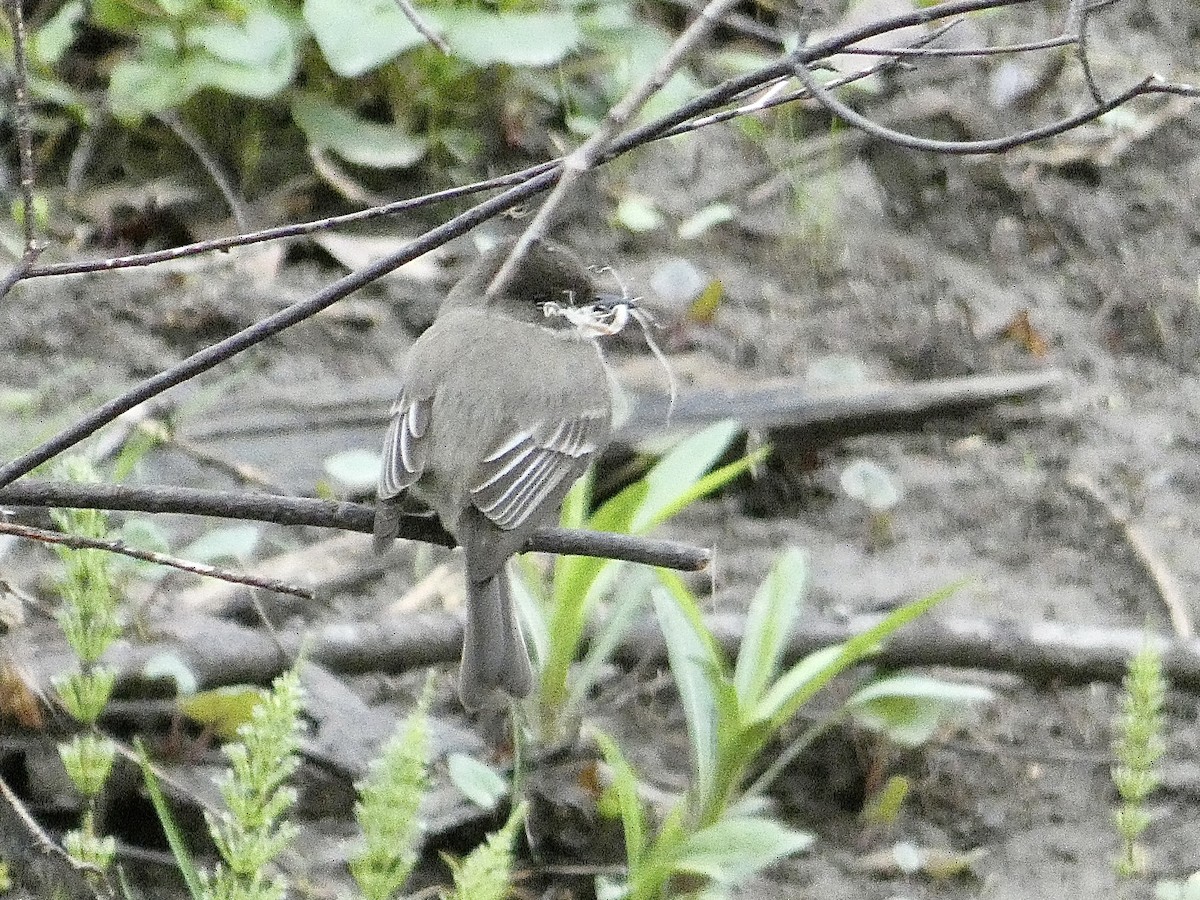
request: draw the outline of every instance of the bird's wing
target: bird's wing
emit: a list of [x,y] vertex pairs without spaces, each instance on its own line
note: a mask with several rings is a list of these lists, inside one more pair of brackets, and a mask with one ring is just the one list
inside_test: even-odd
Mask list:
[[432,397],[411,397],[403,393],[392,409],[392,417],[384,443],[383,460],[378,486],[378,496],[380,500],[392,499],[416,481],[424,470],[429,449],[423,439],[429,427],[432,407]]
[[502,530],[518,528],[564,483],[581,474],[591,456],[606,443],[609,427],[608,409],[594,409],[567,420],[540,423],[509,435],[480,463],[478,480],[470,488],[472,503],[485,517]]

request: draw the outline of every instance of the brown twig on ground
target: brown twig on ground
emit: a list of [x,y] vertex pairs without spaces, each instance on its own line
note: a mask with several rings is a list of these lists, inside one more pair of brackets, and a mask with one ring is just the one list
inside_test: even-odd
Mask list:
[[310,589],[251,574],[239,573],[202,563],[190,561],[162,553],[135,548],[115,540],[90,538],[0,521],[0,534],[7,534],[41,543],[62,546],[74,549],[96,549],[177,569],[197,575],[312,600],[316,597]]
[[1066,478],[1066,484],[1100,509],[1108,521],[1118,533],[1139,564],[1166,610],[1174,632],[1178,638],[1189,639],[1195,635],[1191,616],[1181,588],[1165,561],[1153,547],[1144,532],[1121,511],[1114,500],[1108,496],[1094,479],[1081,473],[1076,473]]
[[[1061,622],[1010,623],[980,620],[925,619],[892,635],[870,662],[883,667],[935,666],[1008,672],[1035,683],[1079,684],[1096,681],[1117,684],[1126,676],[1128,661],[1148,643],[1162,655],[1164,674],[1174,687],[1200,692],[1200,641],[1148,633],[1141,629],[1116,629]],[[819,649],[845,641],[879,623],[881,615],[858,616],[845,623],[802,621],[791,635],[784,656],[789,664]],[[640,624],[624,639],[617,653],[618,660],[629,667],[647,661],[665,664],[667,657],[662,636],[655,624]],[[725,653],[735,655],[744,631],[743,617],[721,613],[705,620]]]
[[100,874],[96,868],[76,862],[42,829],[4,779],[0,776],[0,856],[8,868],[10,877],[18,888],[17,895],[22,895],[21,887],[33,892],[31,896],[68,898],[72,900],[103,900],[110,895],[98,887],[94,887],[89,879]]
[[[155,624],[156,641],[142,645],[121,645],[104,658],[119,671],[118,685],[138,679],[146,660],[169,649],[183,657],[203,688],[246,681],[265,684],[278,674],[303,646],[307,659],[342,674],[398,673],[433,665],[452,665],[460,659],[462,627],[457,616],[447,613],[410,614],[388,623],[332,623],[300,633],[281,633],[282,650],[266,633],[217,618],[193,613],[180,613]],[[1121,683],[1130,658],[1149,642],[1162,656],[1165,675],[1176,688],[1200,692],[1200,640],[1148,634],[1142,629],[1114,629],[1060,622],[1008,623],[980,620],[924,620],[893,635],[869,662],[884,667],[935,666],[1011,673],[1037,684]],[[844,623],[806,620],[797,624],[783,654],[788,665],[815,651],[845,641],[879,623],[881,616],[863,615]],[[666,647],[657,624],[652,617],[632,627],[615,650],[614,661],[627,669],[645,665],[667,665]],[[718,613],[704,620],[722,649],[732,659],[740,645],[745,625],[744,616]],[[68,651],[63,645],[60,658],[50,650],[28,663],[41,684],[66,665]],[[47,633],[41,646],[52,647],[57,639],[51,626],[42,626]]]
[[[733,417],[747,427],[786,430],[793,435],[802,431],[807,440],[833,441],[872,432],[920,428],[928,418],[989,406],[999,402],[1029,398],[1059,387],[1065,380],[1062,372],[1052,369],[932,380],[911,383],[891,384],[866,384],[860,387],[808,393],[803,379],[786,379],[744,389],[706,390],[682,394],[676,399],[671,423],[676,427],[696,427]],[[618,437],[637,437],[651,430],[660,430],[667,397],[633,397],[629,422],[618,433]]]
[[[196,515],[268,522],[285,525],[306,525],[372,534],[374,505],[262,494],[239,494],[195,489],[71,483],[26,479],[0,490],[0,505],[83,508]],[[680,543],[607,533],[555,528],[540,528],[526,545],[525,550],[609,558],[698,572],[708,567],[711,551]],[[400,535],[405,538],[452,547],[453,540],[433,517],[413,515],[402,519]]]

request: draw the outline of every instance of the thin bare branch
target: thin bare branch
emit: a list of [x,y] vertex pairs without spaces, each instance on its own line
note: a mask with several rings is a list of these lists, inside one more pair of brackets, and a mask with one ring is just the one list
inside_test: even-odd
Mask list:
[[450,54],[450,48],[446,43],[424,20],[409,0],[395,0],[396,4],[417,31],[432,45],[445,54]]
[[1054,123],[1006,137],[974,141],[943,141],[924,138],[893,130],[872,121],[838,100],[825,88],[818,83],[806,66],[798,63],[795,68],[796,75],[817,100],[837,117],[877,138],[902,147],[927,152],[954,155],[967,155],[999,153],[1030,142],[1065,132],[1094,119],[1140,95],[1149,93],[1149,86],[1156,81],[1156,76],[1149,76],[1115,97],[1084,112]]
[[1088,36],[1087,32],[1088,18],[1094,8],[1087,0],[1069,0],[1067,27],[1066,31],[1075,37],[1074,53],[1081,67],[1087,87],[1095,103],[1103,104],[1103,96],[1093,74],[1088,53]]
[[901,58],[920,57],[979,57],[1030,52],[1059,47],[1074,43],[1078,39],[1073,35],[1066,34],[1040,41],[987,47],[951,48],[916,47],[894,48],[875,48],[867,46],[853,46],[844,48],[840,53],[877,56],[884,55]]
[[0,534],[8,534],[37,542],[68,547],[74,549],[96,549],[177,569],[202,576],[312,600],[316,599],[314,593],[306,588],[259,576],[234,572],[214,566],[187,560],[166,554],[131,547],[120,541],[90,538],[26,526],[9,522],[0,522]]
[[33,266],[45,248],[35,245],[26,248],[20,260],[15,263],[0,281],[0,301],[4,298],[16,283],[22,280]]
[[218,343],[201,350],[169,369],[152,376],[125,393],[93,410],[74,424],[30,451],[0,468],[0,487],[8,484],[83,440],[133,407],[208,370],[289,327],[310,317],[356,290],[467,231],[497,214],[518,204],[543,189],[554,180],[555,174],[549,171],[482,203],[424,234],[404,248],[338,280],[308,299],[298,302]]
[[34,197],[35,176],[32,152],[32,139],[30,119],[30,102],[28,76],[27,41],[22,4],[19,0],[5,0],[4,4],[10,23],[13,39],[14,85],[16,113],[15,119],[20,167],[20,190],[22,195],[24,244],[26,256],[36,248],[35,225],[36,215]]
[[251,227],[246,211],[245,204],[234,189],[229,175],[205,145],[201,137],[176,114],[172,112],[157,113],[156,118],[166,126],[196,157],[226,202],[236,225],[243,232]]
[[[97,509],[195,515],[267,522],[284,525],[307,525],[369,534],[373,532],[374,505],[252,493],[241,494],[170,487],[133,487],[121,485],[83,484],[26,479],[0,490],[0,505]],[[526,550],[617,559],[689,571],[701,571],[708,565],[711,551],[685,544],[606,533],[554,528],[540,528],[525,546]],[[453,539],[432,516],[413,515],[402,518],[400,535],[404,538],[453,547]]]
[[601,159],[603,152],[616,136],[651,97],[660,90],[681,66],[686,55],[692,51],[736,0],[710,0],[693,21],[670,46],[649,77],[614,105],[594,133],[563,160],[561,174],[550,195],[544,202],[488,288],[489,293],[498,292],[513,275],[516,266],[534,240],[547,234],[560,206],[575,188],[577,181]]

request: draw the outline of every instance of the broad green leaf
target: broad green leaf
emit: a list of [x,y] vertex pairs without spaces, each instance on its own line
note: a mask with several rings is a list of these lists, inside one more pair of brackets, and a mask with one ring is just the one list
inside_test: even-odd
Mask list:
[[615,741],[605,733],[596,731],[594,737],[606,761],[613,771],[613,780],[605,795],[612,795],[621,819],[625,835],[628,864],[632,869],[638,865],[646,846],[646,814],[639,794],[637,777]]
[[717,765],[717,726],[715,702],[710,681],[712,671],[720,665],[710,647],[700,636],[697,613],[685,609],[686,603],[681,603],[680,598],[662,587],[655,587],[652,592],[656,612],[667,648],[670,667],[678,689],[691,741],[697,789],[703,797],[711,796]]
[[399,125],[385,125],[360,119],[348,110],[334,106],[315,94],[296,92],[292,102],[292,116],[313,146],[330,149],[348,162],[372,168],[402,168],[412,166],[424,156],[428,143]]
[[481,67],[504,63],[516,67],[546,67],[562,61],[579,43],[582,36],[574,16],[566,12],[494,13],[485,10],[465,8],[431,10],[430,17],[442,25],[444,38],[451,48],[453,55]]
[[674,863],[678,870],[708,877],[725,884],[732,884],[750,877],[775,861],[807,849],[814,842],[811,835],[791,829],[772,819],[752,817],[728,817],[686,838]]
[[325,471],[341,488],[351,491],[364,491],[374,488],[379,476],[381,460],[379,452],[358,448],[334,454],[324,460],[323,467]]
[[509,786],[504,778],[482,762],[466,754],[454,753],[447,758],[448,773],[452,782],[466,798],[481,808],[487,810],[494,809],[501,799],[509,794]]
[[357,0],[353,3],[342,0],[304,0],[302,9],[304,18],[330,68],[341,77],[351,78],[372,71],[406,50],[423,44],[425,40],[394,0]]
[[250,721],[254,710],[264,698],[263,689],[253,686],[226,686],[194,693],[180,698],[178,702],[180,711],[187,717],[200,724],[211,728],[214,733],[224,740],[230,740],[236,737],[240,727]]
[[55,65],[74,41],[78,27],[85,14],[84,4],[78,0],[71,0],[34,33],[30,42],[30,55],[37,64],[48,68]]
[[184,558],[200,562],[211,563],[223,560],[230,560],[245,563],[252,558],[261,534],[261,526],[254,524],[239,524],[220,527],[206,533],[183,549],[181,554]]
[[927,742],[942,725],[962,718],[968,708],[994,699],[992,692],[984,687],[947,682],[925,676],[905,674],[873,682],[857,692],[848,700],[846,706],[860,725],[881,733],[901,746],[915,747]]
[[681,441],[659,460],[645,478],[648,485],[647,493],[631,524],[631,532],[640,534],[668,518],[686,505],[683,498],[694,497],[695,486],[725,453],[742,430],[741,424],[733,420],[727,420],[713,425]]
[[744,636],[735,667],[734,680],[740,700],[745,708],[753,707],[776,675],[780,660],[807,587],[809,570],[807,554],[797,548],[787,548],[782,553],[760,586],[748,610]]
[[875,653],[883,641],[900,628],[916,620],[958,590],[963,582],[959,582],[903,606],[888,615],[875,625],[844,643],[817,651],[799,662],[774,684],[760,703],[755,713],[755,718],[770,718],[778,728],[791,718],[799,708],[836,675]]
[[216,60],[242,67],[264,70],[285,67],[291,70],[294,66],[294,42],[292,28],[283,17],[264,5],[251,9],[241,22],[219,21],[187,29],[188,45],[201,47]]
[[838,644],[815,651],[796,663],[773,684],[754,711],[754,721],[777,720],[784,709],[798,707],[830,679],[848,665],[845,661],[845,645]]
[[185,102],[204,86],[191,66],[184,64],[178,57],[156,56],[145,59],[123,59],[115,65],[110,75],[108,93],[109,106],[114,116],[123,121],[137,120],[148,114],[162,112]]

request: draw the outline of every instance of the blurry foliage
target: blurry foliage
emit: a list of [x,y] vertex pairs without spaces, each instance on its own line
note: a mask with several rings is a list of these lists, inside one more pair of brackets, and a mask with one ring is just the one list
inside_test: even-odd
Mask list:
[[[448,55],[427,43],[393,0],[97,0],[37,3],[28,13],[30,85],[34,103],[34,150],[42,188],[58,178],[101,185],[127,178],[141,184],[162,177],[198,178],[195,157],[162,122],[187,127],[226,170],[243,198],[256,199],[311,173],[311,155],[329,152],[351,167],[351,177],[386,184],[384,170],[407,169],[424,162],[445,178],[507,149],[545,151],[544,125],[586,133],[600,120],[615,97],[648,75],[671,40],[667,32],[636,16],[630,2],[583,2],[553,6],[541,0],[501,0],[496,4],[438,0],[417,7],[422,20],[451,48]],[[670,106],[697,89],[691,77],[680,73],[653,102]],[[11,33],[0,30],[0,61],[12,65]]]

